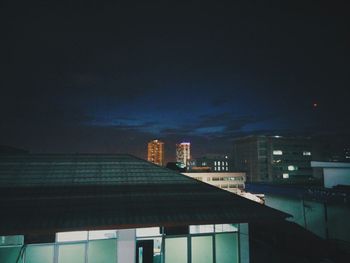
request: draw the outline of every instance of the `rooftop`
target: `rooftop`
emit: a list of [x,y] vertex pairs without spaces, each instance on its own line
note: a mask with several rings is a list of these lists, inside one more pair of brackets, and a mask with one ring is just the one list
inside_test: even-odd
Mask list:
[[129,155],[83,154],[28,154],[24,155],[0,155],[0,209],[2,213],[0,220],[0,235],[7,234],[45,233],[85,229],[107,229],[158,226],[174,226],[196,224],[225,223],[234,223],[280,219],[288,216],[287,214],[268,208],[239,196],[198,181],[171,170],[163,168]]
[[350,168],[350,163],[340,162],[327,162],[311,161],[311,167],[318,168]]
[[246,183],[245,185],[247,191],[252,193],[259,194],[267,194],[301,199],[319,201],[319,202],[336,203],[338,204],[343,203],[348,204],[350,201],[350,187],[346,186],[340,186],[331,188],[327,188],[316,186],[285,185],[280,184],[262,183]]

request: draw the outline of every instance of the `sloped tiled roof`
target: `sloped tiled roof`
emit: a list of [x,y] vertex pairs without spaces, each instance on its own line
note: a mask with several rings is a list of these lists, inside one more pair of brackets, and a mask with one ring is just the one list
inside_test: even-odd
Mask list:
[[126,155],[82,154],[24,154],[26,155],[0,156],[0,212],[0,234],[16,234],[64,231],[86,229],[105,229],[156,226],[174,226],[191,224],[230,223],[270,220],[285,218],[286,214],[266,207],[236,195],[190,178],[171,170],[157,166],[132,156]]

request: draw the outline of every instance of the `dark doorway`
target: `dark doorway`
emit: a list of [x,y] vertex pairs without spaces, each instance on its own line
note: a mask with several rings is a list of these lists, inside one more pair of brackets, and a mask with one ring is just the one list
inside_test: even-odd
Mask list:
[[154,241],[152,240],[138,240],[136,244],[136,263],[153,263],[153,253]]

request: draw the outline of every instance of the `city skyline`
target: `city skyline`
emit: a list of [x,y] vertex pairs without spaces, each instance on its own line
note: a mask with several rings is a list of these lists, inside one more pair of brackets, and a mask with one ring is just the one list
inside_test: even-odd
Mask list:
[[171,5],[170,3],[109,4],[84,1],[84,6],[49,3],[39,4],[34,3],[5,3],[1,9],[4,39],[0,44],[2,75],[0,105],[1,144],[27,149],[33,152],[84,152],[127,153],[146,158],[144,143],[158,137],[172,145],[180,141],[191,141],[194,149],[193,154],[198,156],[208,153],[224,153],[230,151],[234,138],[252,134],[289,135],[319,135],[328,134],[349,136],[350,132],[348,99],[349,75],[349,43],[346,26],[350,20],[341,1],[333,5],[323,1],[314,2],[274,1],[268,3],[228,2],[217,6],[202,0],[200,5],[193,3]]

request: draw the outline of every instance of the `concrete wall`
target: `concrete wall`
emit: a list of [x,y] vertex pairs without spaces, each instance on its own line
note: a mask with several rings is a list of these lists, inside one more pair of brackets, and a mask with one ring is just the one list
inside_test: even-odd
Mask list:
[[327,188],[332,188],[333,186],[340,185],[350,185],[350,169],[348,168],[324,168],[324,186]]
[[136,241],[135,243],[136,234],[136,230],[134,229],[128,229],[124,230],[118,230],[117,249],[118,253],[117,254],[117,262],[120,263],[120,262],[125,263],[134,263],[135,261]]
[[349,243],[350,244],[350,204],[328,204],[325,206],[322,202],[309,201],[305,201],[295,198],[283,197],[275,195],[266,195],[265,197],[266,205],[293,215],[293,218],[289,218],[288,220],[296,223],[304,227],[320,237],[327,238]]

